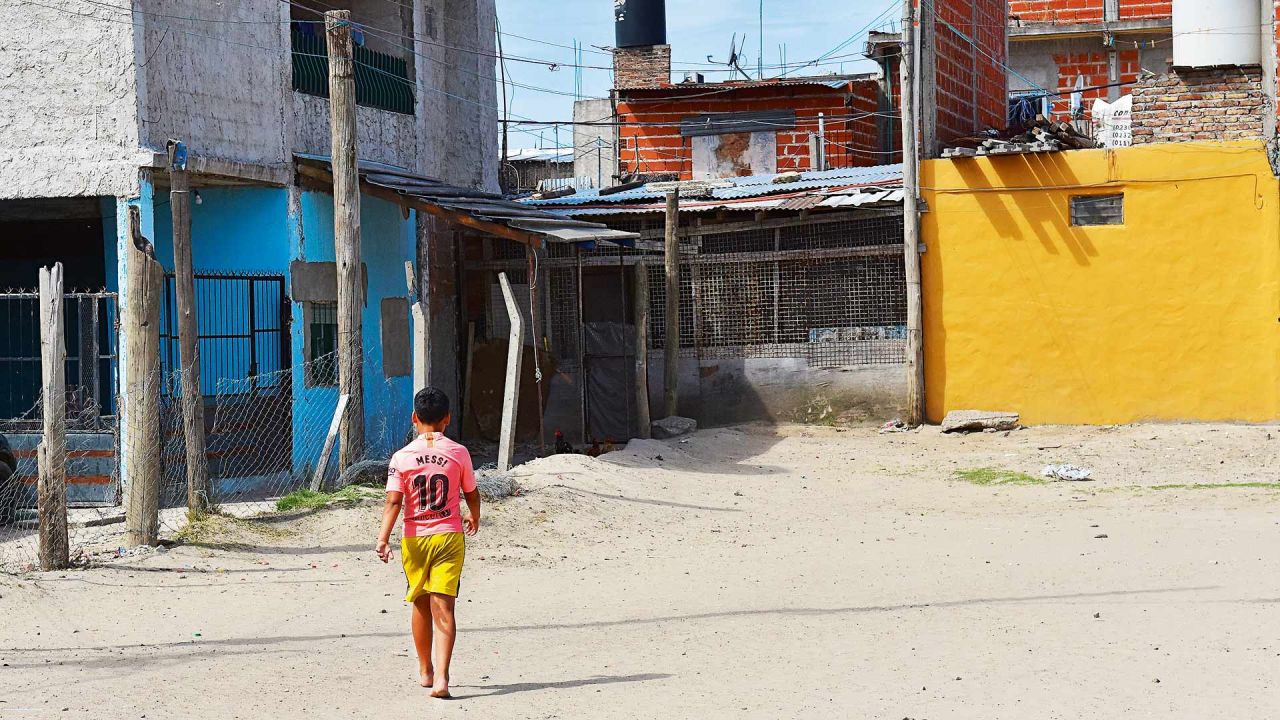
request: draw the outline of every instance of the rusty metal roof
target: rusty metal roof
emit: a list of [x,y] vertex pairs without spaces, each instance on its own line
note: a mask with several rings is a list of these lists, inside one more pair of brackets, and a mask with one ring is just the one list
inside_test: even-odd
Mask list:
[[[389,200],[411,207],[426,205],[439,209],[438,214],[476,229],[522,241],[533,235],[552,242],[588,243],[598,241],[607,241],[619,244],[630,244],[640,237],[635,233],[611,229],[601,224],[572,219],[562,214],[548,212],[523,203],[505,199],[499,194],[448,184],[385,165],[360,161],[360,174],[364,191],[375,195],[379,190]],[[301,166],[306,165],[331,173],[330,157],[297,153],[295,157]]]
[[819,86],[834,89],[843,89],[853,82],[875,81],[879,79],[879,73],[863,73],[850,75],[808,76],[759,80],[729,80],[718,82],[682,82],[654,87],[627,89],[619,91],[626,93],[637,91],[657,92],[687,89],[716,89],[725,90],[801,86]]

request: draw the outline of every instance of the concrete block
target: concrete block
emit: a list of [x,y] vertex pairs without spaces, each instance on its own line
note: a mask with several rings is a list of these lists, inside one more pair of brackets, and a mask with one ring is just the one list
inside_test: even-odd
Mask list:
[[948,412],[941,425],[942,432],[946,433],[957,432],[977,432],[987,430],[1001,431],[1017,429],[1020,418],[1019,413],[966,410]]
[[693,419],[677,416],[671,416],[651,423],[651,436],[655,439],[667,439],[679,437],[697,431],[697,422]]

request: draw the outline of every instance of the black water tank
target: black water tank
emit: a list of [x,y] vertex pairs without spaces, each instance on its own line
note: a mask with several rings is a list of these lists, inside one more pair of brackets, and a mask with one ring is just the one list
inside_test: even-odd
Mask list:
[[665,0],[614,0],[615,10],[615,45],[620,48],[650,46],[666,44]]

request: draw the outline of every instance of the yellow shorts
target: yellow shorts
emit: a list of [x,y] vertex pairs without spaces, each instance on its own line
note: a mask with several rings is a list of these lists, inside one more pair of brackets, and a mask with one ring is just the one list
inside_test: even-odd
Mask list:
[[402,561],[408,585],[405,601],[412,602],[426,593],[436,593],[457,597],[465,554],[464,538],[462,533],[453,532],[417,537],[408,537],[401,539]]

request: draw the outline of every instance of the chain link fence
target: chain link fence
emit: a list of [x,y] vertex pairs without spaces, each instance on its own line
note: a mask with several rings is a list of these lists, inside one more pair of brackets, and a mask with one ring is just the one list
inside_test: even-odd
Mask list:
[[[338,402],[338,389],[333,386],[309,386],[305,378],[336,378],[336,354],[329,354],[295,367],[236,379],[222,379],[206,392],[205,403],[210,512],[249,519],[321,505],[331,500],[330,493],[353,483],[381,485],[385,480],[387,458],[410,438],[411,386],[410,378],[382,379],[381,370],[364,361],[365,442],[346,472],[340,472],[336,440],[330,450],[318,493],[311,492]],[[68,538],[72,564],[86,564],[96,557],[126,556],[130,527],[126,522],[127,508],[155,504],[156,528],[144,531],[171,539],[189,526],[185,438],[177,370],[155,371],[137,386],[124,386],[121,392],[160,398],[154,413],[95,434],[69,433],[65,467],[66,487],[51,492],[65,492],[68,499]],[[0,422],[0,431],[12,445],[13,472],[0,482],[0,572],[23,572],[39,567],[36,446],[40,435],[41,404],[37,403],[18,417]],[[161,479],[158,495],[147,495],[133,480],[153,474]]]

